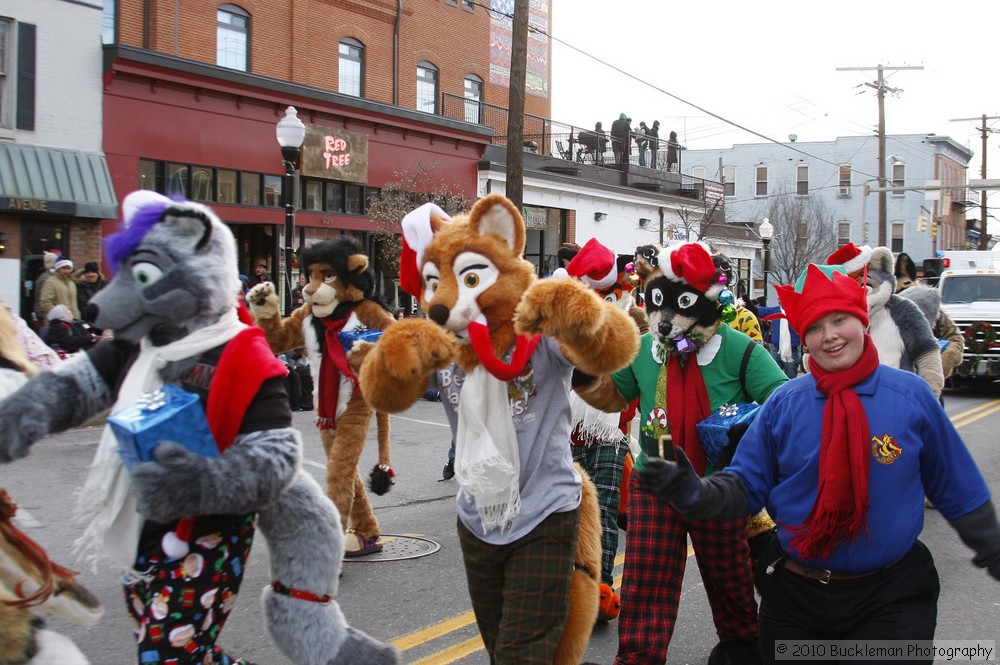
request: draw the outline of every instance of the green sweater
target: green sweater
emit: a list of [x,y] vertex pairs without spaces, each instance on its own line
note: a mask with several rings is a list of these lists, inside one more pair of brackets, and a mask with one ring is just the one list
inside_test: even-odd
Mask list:
[[[726,403],[741,402],[754,402],[763,403],[773,390],[786,381],[787,377],[764,347],[753,342],[749,337],[727,325],[721,325],[716,334],[722,342],[714,358],[706,365],[700,366],[713,411]],[[644,426],[655,408],[665,409],[665,404],[656,404],[656,390],[662,365],[653,355],[654,338],[651,332],[641,336],[640,349],[631,365],[614,373],[612,377],[619,391],[628,402],[639,397],[640,428]],[[640,432],[639,440],[643,452],[636,461],[636,467],[641,468],[646,455],[660,456],[657,450],[658,440]],[[745,376],[746,392],[740,382],[740,369],[747,344],[754,345]],[[709,349],[703,347],[701,355]],[[714,471],[710,465],[708,473]]]

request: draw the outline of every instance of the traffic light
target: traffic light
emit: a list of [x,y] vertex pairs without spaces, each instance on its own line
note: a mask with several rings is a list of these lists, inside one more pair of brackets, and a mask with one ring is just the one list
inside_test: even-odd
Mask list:
[[937,235],[938,223],[936,220],[931,220],[930,231],[930,238],[936,238]]
[[918,231],[922,233],[926,231],[927,227],[927,218],[923,215],[918,215]]

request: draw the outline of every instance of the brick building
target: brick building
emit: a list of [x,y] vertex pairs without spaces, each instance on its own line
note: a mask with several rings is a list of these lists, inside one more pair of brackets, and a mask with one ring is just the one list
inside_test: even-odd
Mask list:
[[[458,0],[249,0],[233,3],[200,0],[118,0],[105,6],[103,102],[104,146],[118,199],[140,186],[209,202],[237,234],[241,272],[249,273],[254,262],[264,259],[275,277],[282,274],[283,235],[282,162],[274,127],[290,104],[308,128],[302,151],[293,247],[348,232],[369,243],[373,226],[365,211],[366,202],[398,174],[426,170],[472,199],[477,195],[477,169],[494,131],[481,123],[483,103],[507,104],[504,26],[480,4]],[[526,112],[549,116],[547,42],[533,48],[545,50],[529,74]],[[548,1],[535,3],[534,14],[548,12]],[[106,221],[105,233],[113,231],[114,221]]]

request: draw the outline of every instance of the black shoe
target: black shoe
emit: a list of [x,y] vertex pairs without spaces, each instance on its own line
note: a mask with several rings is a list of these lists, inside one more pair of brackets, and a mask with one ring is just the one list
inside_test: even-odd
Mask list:
[[454,460],[449,460],[443,468],[442,473],[442,480],[448,480],[454,477],[455,473],[454,468]]

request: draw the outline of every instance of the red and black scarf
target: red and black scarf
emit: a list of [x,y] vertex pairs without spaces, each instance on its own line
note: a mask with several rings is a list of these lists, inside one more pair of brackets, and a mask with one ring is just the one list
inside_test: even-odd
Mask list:
[[828,558],[840,542],[854,542],[867,527],[870,432],[864,407],[853,387],[874,373],[879,365],[878,353],[870,337],[866,332],[862,355],[852,367],[838,372],[827,372],[809,357],[809,371],[816,378],[817,388],[826,396],[819,461],[818,492],[810,513],[802,524],[791,528],[792,537],[790,544],[802,559],[817,560]]
[[711,407],[707,389],[695,353],[687,354],[667,353],[666,382],[668,393],[666,400],[667,421],[673,444],[683,449],[699,476],[705,474],[707,462],[707,457],[696,431],[696,424],[711,414]]
[[320,430],[336,430],[336,416],[338,407],[340,382],[341,376],[347,377],[353,385],[355,391],[359,390],[358,379],[351,368],[346,354],[338,336],[350,316],[350,310],[342,319],[320,318],[324,328],[324,339],[323,358],[320,365],[319,380],[318,416],[317,425]]

